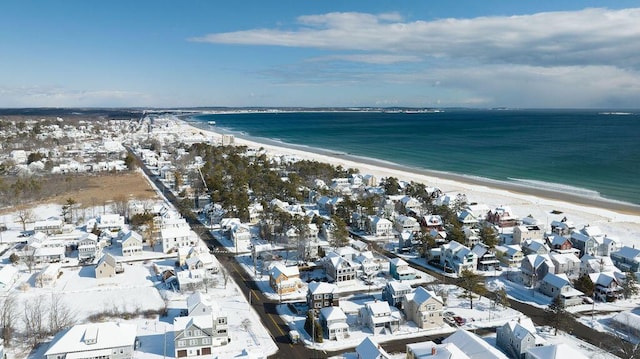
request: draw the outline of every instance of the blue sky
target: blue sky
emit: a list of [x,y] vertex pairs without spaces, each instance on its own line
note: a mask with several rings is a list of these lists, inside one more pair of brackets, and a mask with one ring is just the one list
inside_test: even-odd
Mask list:
[[639,108],[640,98],[640,6],[636,1],[444,1],[377,1],[292,0],[176,1],[9,1],[0,2],[0,107],[123,107],[252,106],[378,106],[445,107]]

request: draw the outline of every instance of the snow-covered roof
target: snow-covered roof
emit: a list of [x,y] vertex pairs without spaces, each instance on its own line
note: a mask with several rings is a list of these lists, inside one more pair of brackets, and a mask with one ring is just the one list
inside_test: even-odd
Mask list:
[[308,284],[308,289],[309,293],[314,294],[324,294],[333,293],[337,291],[337,286],[334,284],[332,284],[324,282],[317,282],[313,281]]
[[565,274],[559,274],[549,273],[541,280],[557,288],[561,288],[567,285],[570,285],[570,282],[568,278]]
[[412,301],[419,305],[426,302],[432,298],[442,304],[443,303],[442,299],[438,296],[422,287],[417,287],[414,292],[406,295],[407,301]]
[[347,317],[343,311],[339,307],[329,306],[330,307],[325,307],[320,309],[320,315],[327,321],[343,320],[346,321]]
[[357,357],[360,359],[377,359],[386,358],[384,359],[390,358],[389,354],[381,347],[370,337],[366,337],[356,348]]
[[276,278],[280,276],[280,274],[282,274],[287,277],[289,278],[291,277],[295,277],[299,276],[299,270],[297,266],[286,266],[282,263],[276,263],[271,269],[270,274],[272,278]]
[[407,353],[412,353],[412,358],[429,359],[470,359],[470,357],[463,352],[455,345],[450,343],[446,344],[436,344],[430,340],[426,342],[407,344]]
[[640,256],[640,249],[632,248],[633,247],[624,246],[619,250],[615,252],[614,252],[617,256],[631,260],[637,260]]
[[458,329],[457,331],[443,341],[443,343],[450,343],[454,344],[463,352],[470,357],[476,359],[508,359],[508,357],[497,349],[495,348],[478,336],[463,329]]
[[181,331],[190,326],[193,325],[201,329],[207,329],[213,327],[213,319],[212,315],[200,315],[198,316],[189,316],[175,317],[173,322],[174,332]]
[[564,343],[545,346],[535,347],[530,348],[527,354],[527,358],[536,359],[563,359],[567,358],[576,359],[585,359],[589,358],[581,352]]
[[93,353],[102,350],[130,346],[133,348],[135,342],[137,329],[136,325],[132,324],[109,322],[103,323],[93,323],[76,325],[68,330],[58,334],[46,352],[44,357],[48,357],[52,355],[78,352]]

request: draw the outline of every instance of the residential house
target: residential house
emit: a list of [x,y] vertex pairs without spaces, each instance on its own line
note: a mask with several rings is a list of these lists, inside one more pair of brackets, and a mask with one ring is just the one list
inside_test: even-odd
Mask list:
[[570,240],[573,246],[580,251],[580,256],[587,254],[594,256],[603,256],[602,251],[602,242],[601,238],[597,237],[591,237],[581,232],[575,231],[571,233]]
[[580,267],[581,262],[579,258],[575,255],[571,253],[559,253],[551,252],[549,255],[550,258],[555,267],[554,274],[565,274],[569,277],[576,277],[579,275]]
[[181,247],[191,247],[195,245],[198,241],[198,235],[187,226],[180,226],[165,228],[160,229],[160,239],[162,243],[163,253],[169,253],[170,251],[174,251]]
[[97,279],[101,278],[105,278],[114,277],[118,273],[124,272],[124,270],[121,264],[116,261],[115,257],[108,253],[105,253],[98,262],[95,268],[95,275]]
[[525,255],[537,254],[541,255],[544,254],[548,254],[550,251],[549,247],[544,242],[543,240],[533,240],[525,242],[522,246],[522,250]]
[[310,309],[318,309],[331,306],[339,306],[339,297],[337,285],[323,282],[317,282],[313,281],[308,284],[308,289],[306,298],[308,307]]
[[457,218],[460,223],[464,226],[475,226],[475,225],[480,222],[473,212],[467,209],[464,209],[458,214]]
[[399,202],[401,206],[401,208],[404,213],[419,216],[421,213],[422,209],[422,205],[421,201],[415,198],[408,196],[404,196],[406,197],[401,198]]
[[406,344],[406,359],[472,359],[463,352],[454,344],[437,344],[432,341],[428,341],[424,342]]
[[137,328],[135,324],[130,324],[110,322],[99,323],[79,324],[72,327],[57,334],[50,344],[44,355],[45,359],[78,358],[126,359],[134,358],[134,353],[138,344],[137,333]]
[[378,237],[383,236],[391,236],[393,233],[393,223],[390,221],[388,219],[376,216],[370,216],[369,219],[369,232],[373,235]]
[[356,277],[356,265],[349,260],[342,257],[332,252],[326,256],[324,262],[323,262],[326,274],[329,280],[334,282],[339,285],[352,283]]
[[394,220],[394,229],[398,232],[404,232],[404,231],[416,233],[420,231],[420,224],[417,219],[413,217],[402,215],[398,215]]
[[415,270],[409,266],[409,264],[400,258],[396,257],[389,260],[390,265],[389,266],[389,271],[392,277],[397,280],[408,280],[415,279],[417,274]]
[[496,345],[513,358],[524,358],[525,355],[529,348],[545,345],[546,341],[536,333],[536,329],[531,319],[527,317],[520,317],[516,320],[512,320],[506,323],[502,326],[496,329]]
[[382,290],[381,298],[386,301],[393,307],[402,308],[402,300],[405,295],[411,293],[413,289],[409,283],[395,280],[392,280],[387,282],[385,286]]
[[364,251],[355,257],[354,262],[359,264],[361,270],[363,274],[368,276],[372,276],[378,273],[381,269],[379,261],[376,259],[371,251]]
[[569,222],[565,216],[562,220],[558,221],[552,221],[550,225],[551,227],[551,232],[556,234],[558,235],[565,236],[571,234],[575,229],[575,225],[570,220]]
[[568,358],[575,359],[586,359],[590,358],[581,351],[577,350],[568,344],[564,343],[554,344],[543,346],[530,348],[527,352],[524,358],[527,359],[564,359]]
[[389,304],[385,301],[375,301],[366,302],[360,310],[360,318],[362,323],[371,330],[373,334],[380,334],[387,330],[392,333],[399,329],[401,317],[400,313],[397,308],[389,307]]
[[444,306],[442,298],[429,291],[422,287],[418,287],[411,293],[404,295],[402,309],[408,320],[413,321],[419,329],[429,329],[443,326],[443,310]]
[[496,256],[492,250],[488,247],[482,243],[478,243],[472,248],[472,252],[476,255],[477,259],[477,269],[480,271],[492,271],[497,269],[500,267],[499,262]]
[[621,285],[623,282],[626,274],[616,271],[610,272],[589,273],[589,277],[594,286],[594,298],[603,302],[611,302],[623,298],[623,289]]
[[229,340],[228,331],[228,325],[226,316],[217,317],[210,314],[208,315],[202,315],[175,317],[173,325],[174,331],[174,354],[175,358],[211,355],[214,347],[228,344]]
[[614,264],[610,257],[596,257],[589,255],[585,255],[580,258],[581,263],[580,268],[580,275],[603,272],[620,271]]
[[430,215],[425,215],[421,217],[421,225],[427,229],[428,230],[434,230],[434,229],[439,231],[444,230],[444,223],[441,216],[439,215],[432,214]]
[[186,270],[178,271],[175,275],[177,280],[178,288],[182,291],[192,291],[196,290],[206,284],[205,282],[207,278],[206,273],[204,269],[196,269],[190,270]]
[[479,230],[475,228],[465,227],[462,230],[464,234],[465,238],[465,242],[463,244],[470,248],[481,242],[480,239],[479,234]]
[[640,272],[640,249],[625,246],[617,251],[611,253],[610,256],[615,266],[624,272]]
[[366,337],[355,349],[356,353],[356,359],[390,359],[391,357],[385,350],[370,337]]
[[509,227],[513,227],[518,225],[518,218],[512,211],[510,207],[506,206],[501,206],[487,212],[487,221],[496,225],[502,228]]
[[124,234],[122,234],[120,242],[123,257],[128,257],[136,255],[141,254],[143,250],[143,240],[142,236],[138,233],[132,230],[125,232],[120,232]]
[[441,252],[440,263],[443,267],[452,269],[454,273],[460,274],[465,270],[474,272],[477,268],[478,256],[467,247],[455,241],[451,241],[451,242],[441,245]]
[[117,214],[101,214],[97,219],[96,224],[98,229],[104,231],[108,231],[117,232],[124,228],[125,224],[125,219],[123,215]]
[[51,286],[58,278],[60,274],[61,266],[59,263],[50,263],[41,270],[37,275],[35,279],[35,285],[40,288],[45,287]]
[[90,260],[96,258],[100,258],[102,254],[102,248],[100,244],[96,235],[92,233],[86,233],[86,235],[78,241],[78,260],[81,261]]
[[64,224],[63,220],[51,218],[43,221],[36,221],[34,224],[34,232],[41,232],[50,235],[55,234],[59,234],[63,233]]
[[545,241],[549,248],[550,248],[550,252],[560,253],[565,254],[572,254],[579,258],[580,254],[580,250],[573,247],[573,244],[570,239],[564,236],[555,235],[556,234],[545,237]]
[[509,268],[516,268],[520,267],[523,259],[524,259],[524,255],[522,251],[520,246],[516,245],[510,245],[508,246],[496,246],[494,249],[496,253],[496,256],[501,263]]
[[197,291],[192,294],[188,296],[186,302],[187,306],[186,315],[189,316],[210,315],[214,315],[214,303],[204,296],[200,291]]
[[511,244],[520,244],[523,242],[531,240],[539,240],[543,239],[544,234],[544,230],[540,226],[536,225],[522,225],[513,227],[513,238]]
[[452,344],[459,348],[464,353],[471,358],[475,358],[508,359],[508,357],[496,348],[491,345],[482,338],[464,329],[459,329],[441,342],[444,344]]
[[286,266],[282,263],[277,263],[272,266],[269,272],[269,282],[272,289],[278,294],[282,295],[296,291],[300,283],[299,270],[297,266]]
[[536,286],[537,282],[544,278],[549,273],[555,273],[555,267],[548,254],[543,254],[541,255],[537,254],[526,255],[520,266],[522,278],[522,281],[525,286]]
[[585,295],[581,291],[574,289],[568,277],[564,274],[547,273],[541,281],[539,289],[541,293],[553,298],[560,296],[561,304],[566,307],[583,303],[581,298]]
[[347,317],[343,311],[337,306],[329,306],[319,309],[319,321],[325,336],[330,340],[341,340],[349,337],[349,326],[347,323]]

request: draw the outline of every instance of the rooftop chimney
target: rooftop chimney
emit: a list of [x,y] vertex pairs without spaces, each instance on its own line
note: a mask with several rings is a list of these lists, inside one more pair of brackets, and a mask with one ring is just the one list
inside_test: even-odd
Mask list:
[[436,355],[437,351],[436,347],[435,346],[431,348],[431,355],[434,356]]

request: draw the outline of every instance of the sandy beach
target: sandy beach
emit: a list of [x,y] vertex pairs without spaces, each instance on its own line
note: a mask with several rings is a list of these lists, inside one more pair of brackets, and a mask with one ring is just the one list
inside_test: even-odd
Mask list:
[[[514,184],[434,171],[410,168],[391,163],[353,156],[348,154],[283,143],[267,139],[260,139],[234,134],[234,144],[253,148],[262,148],[271,156],[289,155],[300,159],[313,160],[347,168],[356,168],[362,174],[371,174],[379,179],[392,176],[404,181],[420,182],[431,187],[437,187],[454,198],[459,193],[465,194],[470,202],[484,204],[491,208],[499,206],[510,206],[515,214],[521,218],[531,215],[548,228],[551,221],[566,217],[579,229],[585,225],[598,226],[608,237],[619,239],[623,245],[633,246],[640,243],[640,206],[598,198],[583,197],[573,194],[521,186]],[[180,120],[182,130],[192,133],[203,133],[207,139],[216,143],[221,143],[222,132],[213,127],[204,129],[194,126],[188,121]],[[552,211],[563,213],[552,215]]]

